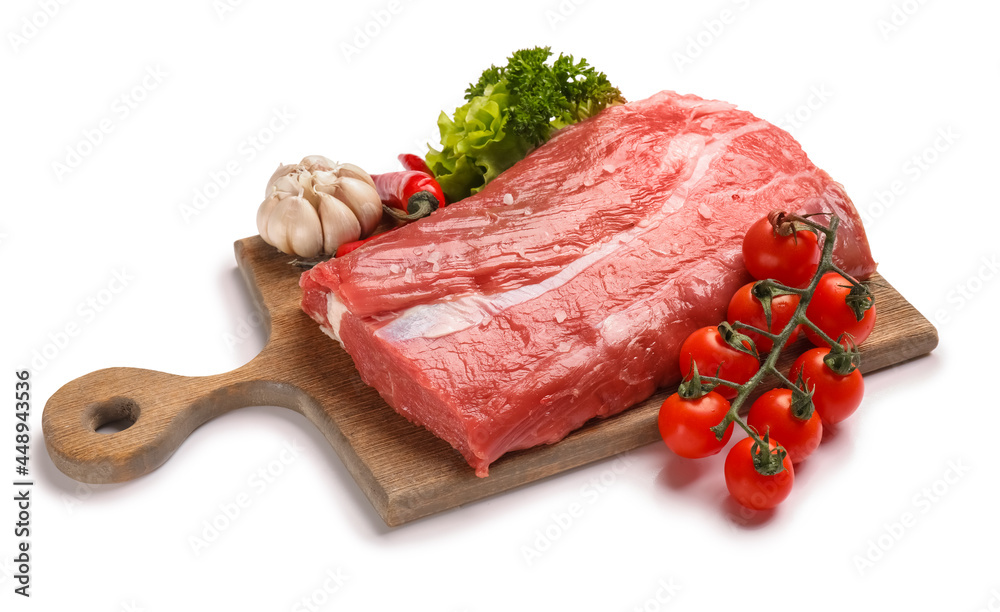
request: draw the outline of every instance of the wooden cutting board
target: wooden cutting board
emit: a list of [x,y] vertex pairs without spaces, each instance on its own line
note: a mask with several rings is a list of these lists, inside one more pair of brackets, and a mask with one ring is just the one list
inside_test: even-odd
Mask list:
[[[665,389],[643,403],[615,417],[593,421],[556,444],[510,453],[491,465],[489,478],[478,479],[457,450],[394,412],[373,389],[363,384],[348,355],[299,309],[299,268],[289,265],[290,259],[255,236],[235,242],[236,259],[265,322],[269,338],[261,354],[245,365],[228,373],[202,377],[187,377],[134,368],[107,368],[66,383],[46,402],[42,425],[49,455],[60,470],[75,479],[90,483],[120,482],[141,476],[159,467],[197,427],[216,416],[244,406],[274,405],[296,410],[311,420],[324,434],[387,525],[394,526],[491,495],[659,440],[656,421],[659,404],[675,389]],[[878,274],[872,280],[878,306],[879,324],[863,346],[862,371],[871,372],[930,352],[937,344],[936,329]],[[117,433],[98,433],[96,429],[119,419],[133,423]]]

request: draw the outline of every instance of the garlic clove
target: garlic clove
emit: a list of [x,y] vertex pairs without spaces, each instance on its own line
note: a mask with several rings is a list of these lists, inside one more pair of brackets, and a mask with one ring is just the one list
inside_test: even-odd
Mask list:
[[350,163],[343,163],[341,164],[337,164],[333,171],[341,177],[347,177],[357,179],[367,183],[373,188],[375,188],[374,181],[368,173],[358,166]]
[[381,220],[383,209],[377,190],[361,180],[349,177],[338,177],[330,173],[319,173],[314,178],[314,187],[317,191],[333,196],[349,207],[355,215],[361,226],[362,236],[366,236],[372,232]]
[[321,224],[323,237],[323,249],[325,253],[333,254],[340,245],[357,240],[362,236],[362,229],[357,216],[345,203],[326,193],[317,192],[320,203],[318,209],[319,219]]
[[296,172],[279,177],[274,181],[271,187],[272,191],[267,195],[270,196],[276,194],[283,196],[289,196],[296,195],[301,196],[303,193],[303,188],[300,181],[301,173]]
[[279,199],[272,207],[266,218],[266,233],[260,233],[264,240],[284,252],[302,257],[315,257],[323,251],[323,232],[319,213],[305,198],[298,196],[286,196]]
[[359,220],[363,230],[363,235],[367,236],[373,231],[382,219],[383,209],[382,203],[378,193],[374,186],[352,177],[341,177],[335,196],[348,204]]
[[311,203],[313,207],[318,209],[320,204],[320,200],[314,188],[315,175],[309,171],[303,170],[299,176],[299,183],[301,190],[301,195],[307,199]]
[[261,236],[268,244],[272,244],[268,232],[268,221],[281,197],[278,193],[273,193],[261,203],[258,209],[256,219],[256,223],[258,231]]
[[281,179],[286,176],[295,172],[299,169],[298,165],[293,164],[285,165],[279,165],[279,166],[269,179],[266,186],[265,197],[272,195],[274,185]]
[[299,165],[303,167],[310,172],[325,171],[332,171],[337,167],[337,163],[322,155],[310,155],[303,158]]

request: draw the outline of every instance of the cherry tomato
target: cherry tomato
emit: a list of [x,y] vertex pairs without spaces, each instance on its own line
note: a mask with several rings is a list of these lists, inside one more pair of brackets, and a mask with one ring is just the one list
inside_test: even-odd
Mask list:
[[797,382],[800,372],[809,389],[816,389],[813,398],[814,408],[825,424],[838,424],[854,413],[861,403],[864,393],[864,381],[860,371],[856,370],[845,376],[835,373],[825,364],[824,359],[831,350],[827,348],[814,348],[803,353],[794,363],[790,371],[790,379]]
[[811,454],[820,444],[823,429],[820,414],[814,409],[809,419],[803,420],[793,415],[791,408],[793,393],[790,389],[781,388],[767,391],[754,402],[748,414],[747,422],[762,436],[768,431],[771,438],[779,440],[793,463],[799,463]]
[[802,288],[809,284],[818,267],[821,256],[821,252],[816,234],[807,230],[801,230],[790,236],[777,235],[769,219],[765,217],[753,224],[749,229],[744,239],[742,249],[746,268],[755,279],[762,280],[770,278],[791,287]]
[[[850,334],[856,344],[861,344],[870,334],[876,322],[876,309],[874,305],[865,312],[861,321],[858,321],[853,311],[847,304],[846,300],[851,288],[851,283],[837,272],[831,272],[824,275],[820,280],[807,310],[807,317],[820,329],[835,341],[844,333]],[[828,346],[826,342],[808,327],[803,326],[806,336],[816,345],[820,347]],[[846,339],[843,344],[847,345]]]
[[[755,469],[752,452],[753,438],[744,438],[735,444],[726,457],[724,469],[727,488],[736,501],[749,508],[759,510],[770,509],[781,503],[790,494],[794,481],[793,465],[788,456],[783,459],[783,471],[773,475],[763,475]],[[770,440],[770,449],[776,448],[775,440]]]
[[[691,362],[696,363],[700,375],[718,377],[740,384],[746,383],[759,370],[759,361],[753,356],[735,349],[726,343],[715,326],[708,326],[695,331],[682,343],[680,351],[680,364],[682,375],[686,380],[691,373]],[[736,398],[737,393],[735,389],[720,385],[715,390],[726,399]]]
[[729,424],[720,442],[710,429],[721,422],[730,408],[730,403],[717,392],[713,391],[697,399],[686,399],[675,393],[668,397],[661,406],[658,417],[658,425],[662,438],[669,448],[682,457],[691,458],[701,458],[716,454],[728,443],[733,431],[733,423]]
[[[771,299],[771,327],[767,326],[766,318],[762,304],[752,293],[754,283],[748,283],[742,287],[735,293],[728,306],[727,319],[730,323],[741,322],[779,335],[794,315],[800,299],[798,295],[782,295]],[[755,332],[739,330],[752,338],[760,352],[769,352],[773,347],[773,341]],[[798,335],[798,328],[790,336],[786,346],[794,342]]]

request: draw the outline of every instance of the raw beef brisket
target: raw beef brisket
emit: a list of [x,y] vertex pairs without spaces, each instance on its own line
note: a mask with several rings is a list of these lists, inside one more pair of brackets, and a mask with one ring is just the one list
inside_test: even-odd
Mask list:
[[876,269],[859,216],[840,185],[813,165],[790,134],[727,103],[663,92],[648,99],[608,109],[584,122],[564,129],[476,195],[386,235],[345,257],[325,262],[302,275],[303,309],[344,346],[364,379],[397,411],[452,444],[483,477],[491,463],[508,451],[557,441],[593,417],[613,415],[650,396],[657,387],[678,381],[678,345],[693,329],[722,321],[729,298],[748,277],[742,266],[741,237],[750,224],[774,208],[800,212],[831,211],[843,219],[836,254],[840,266],[860,278]]

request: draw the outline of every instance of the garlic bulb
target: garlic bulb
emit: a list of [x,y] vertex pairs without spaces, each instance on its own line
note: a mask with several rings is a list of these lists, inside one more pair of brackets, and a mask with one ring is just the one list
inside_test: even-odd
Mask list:
[[262,239],[284,252],[302,257],[313,257],[321,254],[333,254],[340,245],[357,240],[370,234],[382,219],[382,205],[373,181],[365,171],[355,165],[336,163],[323,156],[312,155],[306,157],[298,164],[280,166],[269,179],[264,200],[257,212],[257,226]]

